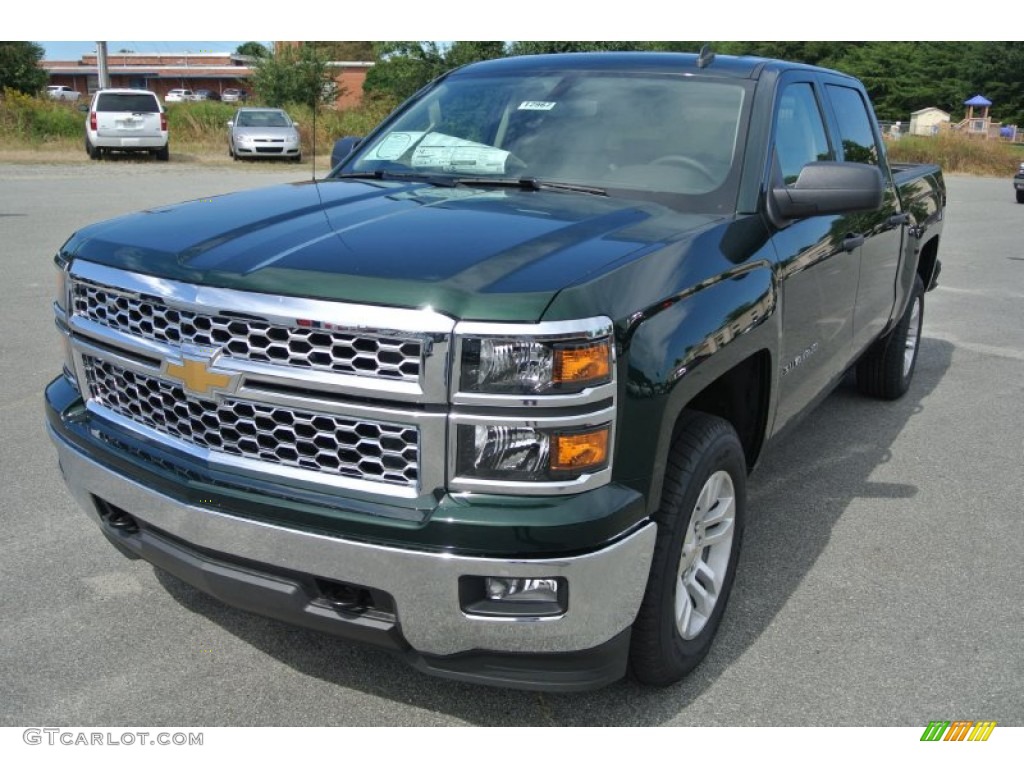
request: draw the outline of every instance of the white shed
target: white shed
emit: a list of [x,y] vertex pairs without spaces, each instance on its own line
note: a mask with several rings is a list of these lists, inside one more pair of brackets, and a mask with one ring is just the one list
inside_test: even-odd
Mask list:
[[929,107],[913,112],[911,116],[909,132],[915,135],[933,135],[939,131],[941,124],[950,122],[950,114],[940,109],[933,107]]

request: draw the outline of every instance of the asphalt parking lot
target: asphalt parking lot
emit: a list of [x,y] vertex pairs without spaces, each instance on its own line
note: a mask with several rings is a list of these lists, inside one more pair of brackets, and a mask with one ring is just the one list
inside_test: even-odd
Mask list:
[[997,720],[1000,725],[1024,725],[1024,515],[1024,250],[1020,245],[1024,207],[1015,203],[1009,179],[950,178],[941,285],[927,297],[921,355],[911,392],[895,404],[865,400],[846,382],[772,451],[751,480],[748,527],[736,586],[716,644],[706,662],[682,684],[658,691],[626,681],[583,695],[560,696],[482,688],[425,677],[387,655],[228,608],[141,561],[128,561],[117,554],[66,493],[43,425],[42,392],[62,360],[51,316],[52,254],[75,227],[130,210],[309,176],[301,167],[198,169],[172,164],[113,162],[89,165],[0,165],[0,460],[4,493],[0,502],[0,660],[0,725],[543,725],[924,726],[933,719]]

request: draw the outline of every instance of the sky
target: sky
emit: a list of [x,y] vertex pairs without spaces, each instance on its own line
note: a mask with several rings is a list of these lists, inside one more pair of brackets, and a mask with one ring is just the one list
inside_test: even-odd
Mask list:
[[[123,49],[138,53],[169,53],[234,52],[237,47],[247,41],[196,41],[107,41],[108,54],[114,54]],[[96,41],[36,41],[46,49],[45,59],[50,60],[78,60],[82,55],[96,52]],[[267,45],[268,41],[260,41]]]

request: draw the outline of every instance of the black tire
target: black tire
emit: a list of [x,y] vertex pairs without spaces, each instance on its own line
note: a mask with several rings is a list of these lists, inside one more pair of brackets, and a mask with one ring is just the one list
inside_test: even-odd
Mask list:
[[1016,200],[1018,204],[1024,203],[1024,190],[1016,190]]
[[169,144],[157,150],[156,155],[157,160],[165,162],[169,160]]
[[[630,670],[639,682],[663,687],[681,679],[703,660],[710,648],[727,603],[736,572],[745,515],[747,467],[743,448],[733,427],[723,419],[699,413],[685,414],[674,437],[666,472],[661,504],[657,514],[658,532],[648,585],[631,635]],[[681,591],[688,582],[713,598],[701,611],[689,588]],[[704,535],[713,541],[708,545]]]
[[86,136],[85,143],[85,150],[91,160],[99,160],[102,156],[102,150],[98,147],[93,146]]
[[300,164],[302,161],[302,157],[301,153],[292,158],[292,162],[296,164]]
[[916,276],[910,299],[901,319],[888,333],[874,342],[857,363],[856,374],[858,388],[864,395],[894,401],[904,395],[909,388],[919,355],[920,339],[924,316],[924,285],[920,276]]

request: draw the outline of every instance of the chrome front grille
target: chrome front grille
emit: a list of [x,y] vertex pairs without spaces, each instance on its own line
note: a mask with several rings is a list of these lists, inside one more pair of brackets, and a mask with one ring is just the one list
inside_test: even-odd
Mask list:
[[207,400],[187,395],[182,387],[159,378],[128,369],[87,354],[83,358],[87,384],[93,401],[122,417],[200,448],[253,460],[349,478],[386,483],[415,488],[419,474],[419,430],[414,426],[343,417],[338,415],[229,398]]
[[184,344],[220,349],[225,357],[297,368],[415,383],[420,379],[424,349],[421,340],[413,334],[383,335],[325,327],[325,323],[299,319],[290,326],[230,313],[206,313],[171,306],[156,296],[131,294],[106,286],[75,280],[72,290],[72,312],[112,330],[135,337],[177,346]]

